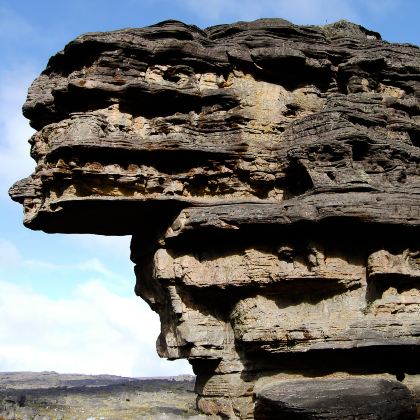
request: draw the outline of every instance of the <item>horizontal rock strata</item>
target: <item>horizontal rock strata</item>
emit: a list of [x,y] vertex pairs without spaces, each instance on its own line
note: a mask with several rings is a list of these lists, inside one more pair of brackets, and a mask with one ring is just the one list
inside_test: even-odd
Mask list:
[[37,132],[31,139],[31,154],[38,164],[33,174],[10,188],[11,197],[24,205],[24,225],[49,232],[133,235],[131,249],[137,279],[136,292],[160,315],[162,330],[157,342],[158,354],[169,359],[188,358],[196,374],[197,405],[202,412],[230,418],[271,418],[285,414],[291,418],[415,419],[415,403],[420,404],[420,316],[420,149],[420,56],[418,46],[384,43],[379,34],[346,21],[320,27],[298,26],[281,19],[266,19],[202,29],[171,20],[153,26],[79,36],[51,59],[43,73],[32,83],[23,111]]
[[358,379],[313,380],[287,381],[269,386],[258,392],[255,414],[255,419],[271,419],[276,418],[301,419],[305,418],[318,419],[353,419],[357,418],[370,419],[413,419],[416,414],[416,409],[411,396],[406,387],[397,382],[375,379]]

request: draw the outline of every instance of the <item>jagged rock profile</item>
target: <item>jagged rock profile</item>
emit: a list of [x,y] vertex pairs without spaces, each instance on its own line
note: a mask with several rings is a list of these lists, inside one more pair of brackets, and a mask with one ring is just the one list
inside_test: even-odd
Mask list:
[[282,19],[265,19],[201,29],[172,20],[148,27],[82,35],[51,58],[45,71],[32,83],[23,111],[37,132],[31,139],[32,155],[38,164],[34,174],[11,187],[11,197],[25,206],[24,225],[49,232],[133,235],[131,248],[137,279],[136,291],[161,317],[161,332],[156,346],[161,357],[188,359],[197,375],[197,404],[202,412],[230,418],[267,418],[414,419],[420,399],[420,246],[420,135],[420,54],[417,46],[386,43],[378,34],[346,21],[320,27],[294,25]]

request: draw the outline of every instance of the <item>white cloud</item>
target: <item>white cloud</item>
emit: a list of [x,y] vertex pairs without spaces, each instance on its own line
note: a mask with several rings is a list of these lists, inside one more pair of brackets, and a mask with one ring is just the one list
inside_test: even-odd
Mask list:
[[82,261],[78,263],[68,264],[58,264],[40,260],[24,260],[22,264],[30,268],[41,270],[71,271],[75,270],[78,271],[82,271],[93,272],[101,275],[109,279],[114,279],[121,280],[121,276],[118,274],[108,269],[100,259],[96,258],[93,258],[88,260]]
[[[127,279],[110,269],[99,258],[92,258],[77,262],[72,262],[59,264],[46,260],[27,260],[12,241],[0,238],[0,362],[0,371],[13,370],[54,370],[62,372],[105,373],[133,376],[161,376],[192,372],[189,366],[184,360],[173,363],[159,359],[155,350],[155,341],[160,331],[158,316],[139,298],[133,295],[127,296],[127,290],[132,288],[133,276]],[[25,280],[23,285],[20,278],[34,278],[34,282],[49,277],[48,272],[53,272],[53,276],[89,279],[86,275],[95,275],[98,279],[91,279],[75,286],[67,295],[61,294],[61,298],[55,299],[34,290]]]
[[321,24],[330,23],[342,19],[357,21],[359,16],[354,5],[354,1],[346,0],[258,0],[207,0],[203,2],[200,0],[179,0],[180,4],[187,7],[195,14],[206,21],[210,24],[235,21],[236,20],[251,20],[266,17],[278,17],[286,19],[298,24]]
[[95,374],[104,373],[131,376],[158,376],[191,373],[191,369],[185,361],[166,362],[159,359],[155,351],[155,341],[159,331],[158,317],[139,298],[118,296],[97,281],[90,281],[78,287],[73,296],[67,299],[53,300],[34,292],[31,288],[10,283],[6,281],[0,281],[0,316],[2,320],[0,324],[0,371],[27,370],[37,371],[46,370]]

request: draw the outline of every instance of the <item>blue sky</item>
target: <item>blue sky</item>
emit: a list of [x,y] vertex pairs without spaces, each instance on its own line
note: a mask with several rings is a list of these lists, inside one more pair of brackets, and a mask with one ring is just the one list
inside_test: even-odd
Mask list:
[[299,24],[326,24],[345,18],[379,32],[386,41],[420,43],[418,27],[420,4],[418,0],[141,0],[74,0],[70,1],[46,0],[1,0],[0,5],[0,287],[0,371],[21,370],[55,370],[60,372],[105,373],[138,376],[165,375],[192,372],[185,361],[169,362],[159,359],[155,353],[155,340],[159,331],[158,317],[133,293],[134,281],[133,269],[129,259],[129,237],[112,238],[88,235],[50,235],[25,229],[22,225],[22,208],[8,198],[7,189],[14,181],[31,173],[34,165],[29,156],[28,140],[33,131],[20,113],[29,84],[44,68],[49,57],[81,33],[149,25],[165,19],[177,19],[203,27],[215,24],[266,17],[281,17]]

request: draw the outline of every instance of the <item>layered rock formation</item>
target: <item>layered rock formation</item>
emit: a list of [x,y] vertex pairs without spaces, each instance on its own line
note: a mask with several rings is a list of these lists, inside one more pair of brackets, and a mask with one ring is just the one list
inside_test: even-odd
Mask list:
[[11,187],[11,197],[25,206],[24,225],[49,232],[80,232],[113,235],[133,234],[131,250],[137,278],[136,292],[160,315],[162,330],[157,343],[158,354],[169,359],[188,358],[197,376],[198,406],[203,412],[233,418],[312,418],[415,419],[415,400],[420,398],[420,290],[420,204],[419,133],[420,55],[417,46],[384,43],[378,34],[345,21],[322,27],[294,25],[279,18],[200,29],[171,20],[151,27],[82,35],[49,60],[48,66],[30,88],[23,112],[38,131],[31,140],[32,154],[37,163],[35,173]]

